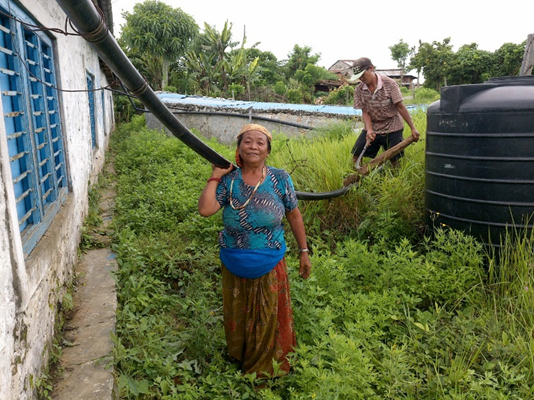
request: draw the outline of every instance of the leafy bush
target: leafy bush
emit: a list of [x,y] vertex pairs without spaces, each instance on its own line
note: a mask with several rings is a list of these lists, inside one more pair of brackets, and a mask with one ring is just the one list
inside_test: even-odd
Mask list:
[[287,98],[289,103],[296,104],[302,104],[304,101],[304,96],[301,90],[299,89],[289,89],[286,93]]
[[287,87],[286,86],[282,81],[278,81],[273,87],[274,90],[276,94],[281,95],[285,95],[287,91]]
[[234,96],[238,96],[244,93],[245,92],[245,88],[244,86],[239,84],[234,83],[229,86],[229,89],[232,94],[233,93]]
[[354,86],[350,85],[344,85],[329,93],[327,97],[323,101],[324,104],[333,105],[339,105],[352,106],[354,102]]
[[125,95],[120,95],[114,94],[113,97],[114,106],[114,110],[116,117],[117,123],[125,123],[129,122],[135,115],[139,115],[142,113],[135,109],[143,109],[144,107],[142,103],[138,100],[132,97],[129,97]]

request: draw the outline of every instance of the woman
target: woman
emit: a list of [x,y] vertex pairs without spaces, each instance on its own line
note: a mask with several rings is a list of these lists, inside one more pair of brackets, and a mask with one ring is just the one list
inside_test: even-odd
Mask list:
[[238,361],[245,373],[256,373],[258,377],[273,375],[273,360],[281,364],[281,369],[288,373],[289,365],[286,356],[296,345],[285,255],[286,248],[282,219],[285,214],[300,250],[300,276],[306,279],[310,276],[311,266],[302,217],[298,207],[292,180],[286,171],[268,166],[264,163],[271,150],[272,135],[264,126],[249,123],[243,127],[237,137],[236,162],[238,169],[212,167],[212,173],[199,199],[198,208],[202,216],[211,216],[223,207],[224,230],[219,234],[220,256],[222,264],[224,327],[230,357]]

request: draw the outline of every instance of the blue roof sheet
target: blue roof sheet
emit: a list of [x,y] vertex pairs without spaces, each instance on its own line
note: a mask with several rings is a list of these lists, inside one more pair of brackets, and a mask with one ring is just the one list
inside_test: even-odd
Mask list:
[[[176,104],[185,104],[209,107],[217,107],[222,108],[247,110],[251,108],[254,110],[280,110],[303,111],[313,113],[322,113],[353,116],[362,116],[361,110],[348,106],[322,105],[294,104],[285,103],[263,102],[235,100],[219,98],[215,98],[192,95],[187,95],[163,92],[157,94],[161,101],[167,105]],[[426,106],[416,105],[409,105],[406,107],[410,110],[418,108],[426,108]]]
[[210,107],[217,107],[222,108],[247,110],[251,108],[255,110],[282,110],[303,111],[313,113],[319,113],[340,114],[350,116],[354,116],[361,115],[361,111],[348,106],[319,105],[297,104],[265,102],[246,101],[186,95],[171,93],[157,93],[162,102],[168,105],[175,104],[186,104]]

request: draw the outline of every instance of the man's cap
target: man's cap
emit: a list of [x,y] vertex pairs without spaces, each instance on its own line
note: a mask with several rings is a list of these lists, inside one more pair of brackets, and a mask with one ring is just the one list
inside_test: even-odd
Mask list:
[[353,66],[354,75],[348,80],[351,82],[353,82],[360,78],[369,67],[373,66],[373,65],[370,59],[366,57],[362,57],[354,61]]

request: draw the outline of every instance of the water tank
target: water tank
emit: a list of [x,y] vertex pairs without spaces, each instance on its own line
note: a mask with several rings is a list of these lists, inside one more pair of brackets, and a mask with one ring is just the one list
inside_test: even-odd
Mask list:
[[432,228],[446,226],[472,234],[488,245],[499,246],[507,229],[514,227],[521,232],[532,230],[534,207],[534,76],[493,78],[482,84],[452,86],[441,89],[441,99],[430,105],[427,111],[425,186],[425,199],[428,225]]

